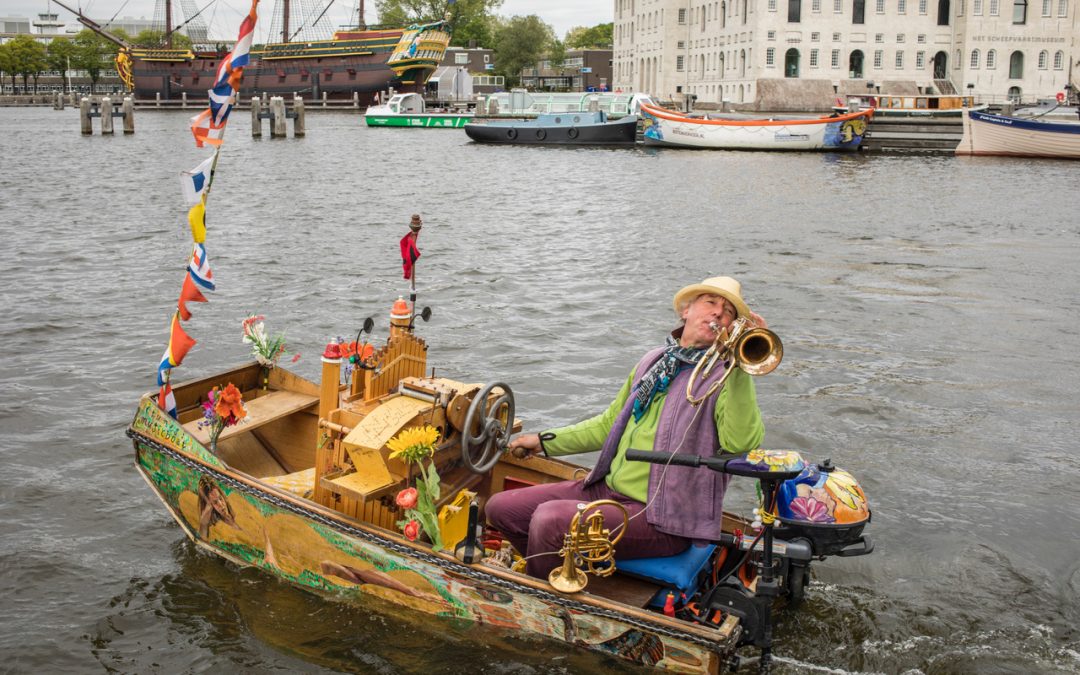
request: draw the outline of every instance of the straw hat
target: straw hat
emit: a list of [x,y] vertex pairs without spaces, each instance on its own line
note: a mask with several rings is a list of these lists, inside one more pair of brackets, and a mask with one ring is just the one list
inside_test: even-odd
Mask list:
[[417,231],[422,228],[422,223],[421,218],[419,214],[412,214],[411,219],[409,226],[413,231]]
[[739,317],[749,316],[749,309],[741,295],[741,283],[730,277],[720,276],[706,279],[700,283],[687,286],[676,293],[673,303],[676,313],[680,313],[680,305],[685,302],[689,302],[702,294],[711,294],[723,297],[732,303]]

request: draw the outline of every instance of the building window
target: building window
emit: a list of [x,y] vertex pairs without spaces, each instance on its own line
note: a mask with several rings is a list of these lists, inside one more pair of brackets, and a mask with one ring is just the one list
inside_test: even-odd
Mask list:
[[843,8],[843,0],[834,0],[834,14],[842,14]]
[[1024,59],[1024,54],[1020,51],[1015,51],[1010,55],[1009,72],[1009,79],[1023,79]]
[[973,14],[977,16],[982,16],[983,12],[983,0],[973,0]]
[[799,50],[792,48],[787,50],[785,57],[785,72],[784,74],[786,78],[799,78],[800,60],[800,55]]
[[937,25],[941,26],[945,26],[949,25],[950,9],[950,0],[938,0],[938,10]]
[[679,54],[676,58],[676,72],[684,72],[684,56]]
[[996,69],[996,50],[990,49],[986,55],[986,69]]
[[957,15],[963,17],[965,10],[965,0],[958,0],[958,6]]
[[921,34],[917,35],[917,43],[920,44],[925,44],[926,42],[926,38],[925,34]]
[[840,50],[835,49],[831,51],[831,66],[834,70],[840,67]]
[[821,9],[821,0],[812,0],[812,12],[816,13],[820,13]]
[[788,0],[788,23],[799,23],[801,20],[801,0]]
[[1052,9],[1052,0],[1042,0],[1042,11],[1041,15],[1044,17],[1050,17]]
[[902,70],[904,66],[904,51],[897,51],[895,58],[895,70]]
[[925,68],[925,52],[919,50],[916,55],[916,62],[915,66],[917,70],[921,70]]
[[896,34],[896,42],[899,43],[904,43],[905,41],[905,34]]
[[685,49],[685,41],[677,41],[677,49],[681,50]]
[[468,64],[469,60],[469,56],[468,53],[463,52],[455,53],[455,64]]
[[1060,51],[1055,52],[1053,63],[1054,70],[1063,70],[1064,55],[1063,51],[1059,50]]
[[776,32],[775,30],[770,30],[768,31],[767,32],[767,39],[771,41],[775,40]]
[[1038,55],[1037,68],[1040,70],[1045,70],[1048,68],[1049,56],[1047,50],[1041,50]]
[[884,34],[880,33],[876,33],[878,34],[875,34],[875,43],[884,43]]
[[974,49],[971,53],[970,58],[970,68],[974,70],[979,68],[980,57],[980,53],[978,49]]
[[678,24],[682,25],[686,23],[686,8],[680,8],[678,11]]
[[883,50],[875,50],[874,54],[873,65],[875,69],[881,69],[883,66]]
[[1014,0],[1013,7],[1013,18],[1012,23],[1016,25],[1021,25],[1026,23],[1027,4],[1027,0]]
[[841,40],[841,33],[835,31],[832,35],[832,41],[835,42],[840,42]]
[[1000,3],[999,0],[989,0],[989,14],[992,16],[999,16],[999,7]]
[[898,5],[897,12],[902,15],[906,14],[906,0],[898,0]]
[[817,68],[819,63],[819,49],[811,49],[810,54],[810,68]]
[[876,0],[875,6],[875,10],[876,14],[885,14],[885,0]]
[[853,24],[865,24],[865,4],[866,0],[853,0],[853,18],[852,20]]
[[771,68],[775,66],[775,48],[770,47],[766,49],[766,67]]
[[770,11],[776,11],[777,7],[777,5],[776,0],[768,0],[767,7],[769,12]]
[[1067,16],[1067,8],[1068,0],[1058,0],[1058,10],[1057,14],[1059,18],[1063,18]]
[[928,7],[928,0],[919,0],[919,15],[926,15]]
[[810,37],[811,42],[819,42],[820,40],[820,33],[818,32],[812,32],[811,35],[811,39]]
[[1008,93],[1008,98],[1010,102],[1015,103],[1021,103],[1022,93],[1019,87],[1014,86],[1009,88]]

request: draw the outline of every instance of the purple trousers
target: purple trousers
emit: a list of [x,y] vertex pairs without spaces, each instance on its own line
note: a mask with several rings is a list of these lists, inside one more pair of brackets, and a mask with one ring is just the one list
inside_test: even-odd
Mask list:
[[[485,511],[488,524],[503,533],[519,553],[527,557],[526,570],[530,576],[545,579],[553,568],[562,564],[562,558],[557,555],[579,504],[604,499],[616,501],[625,507],[630,518],[628,529],[616,546],[616,559],[625,559],[671,556],[681,552],[691,544],[690,539],[661,533],[646,521],[643,504],[613,491],[602,481],[584,489],[581,481],[565,481],[509,490],[494,495],[486,502]],[[621,513],[613,506],[602,506],[605,528],[614,531],[622,522]]]

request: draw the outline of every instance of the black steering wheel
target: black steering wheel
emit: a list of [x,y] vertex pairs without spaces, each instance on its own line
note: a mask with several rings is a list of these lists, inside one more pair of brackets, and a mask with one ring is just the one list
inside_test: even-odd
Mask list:
[[[496,382],[487,385],[475,395],[466,414],[461,439],[461,450],[463,462],[472,472],[480,474],[488,472],[496,463],[508,445],[514,420],[515,407],[513,393],[506,384]],[[501,394],[489,401],[490,396],[495,389],[501,390]]]

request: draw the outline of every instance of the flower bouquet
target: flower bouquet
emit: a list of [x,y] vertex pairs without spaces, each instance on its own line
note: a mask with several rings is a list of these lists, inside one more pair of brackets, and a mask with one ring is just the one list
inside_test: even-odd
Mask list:
[[[275,367],[281,356],[287,352],[286,345],[286,339],[284,333],[278,333],[270,336],[266,333],[264,324],[265,316],[252,314],[242,321],[243,331],[243,342],[252,344],[252,353],[256,361],[267,369]],[[299,354],[294,354],[293,362],[299,359]]]
[[230,382],[223,388],[216,386],[208,392],[207,399],[203,404],[203,419],[198,422],[198,427],[209,429],[210,451],[216,455],[216,446],[219,435],[226,428],[236,425],[247,416],[247,411],[244,406],[242,393],[235,385]]
[[400,492],[395,499],[396,504],[405,510],[405,518],[397,523],[410,542],[416,540],[422,530],[430,540],[434,549],[442,549],[442,543],[435,505],[441,496],[440,479],[433,461],[423,462],[433,456],[439,436],[438,430],[428,425],[412,427],[403,430],[386,444],[391,451],[389,457],[402,459],[408,466],[417,465],[420,472],[415,487],[408,487]]

